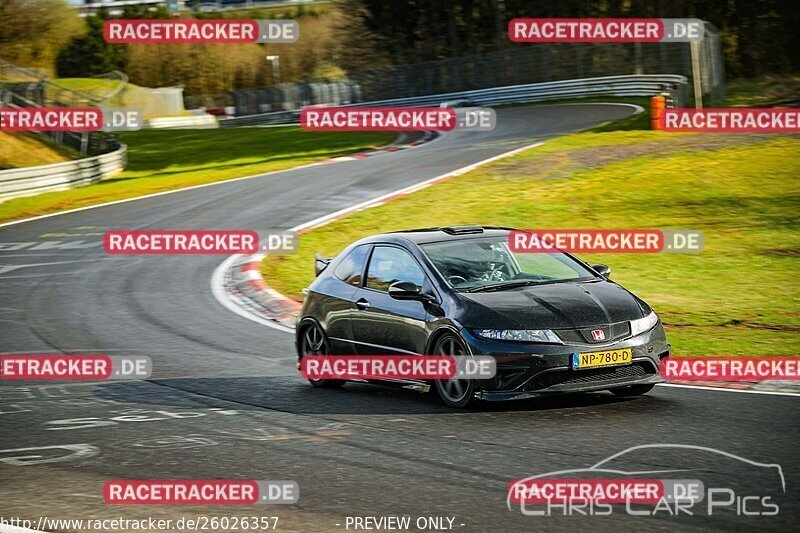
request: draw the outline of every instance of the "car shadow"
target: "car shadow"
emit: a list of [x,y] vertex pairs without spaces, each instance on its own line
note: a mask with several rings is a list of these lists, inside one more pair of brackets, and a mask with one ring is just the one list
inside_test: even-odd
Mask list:
[[533,412],[617,405],[635,405],[645,411],[669,406],[672,402],[662,397],[620,398],[606,392],[568,394],[505,402],[478,402],[466,409],[451,408],[441,403],[435,395],[395,387],[356,383],[349,383],[338,389],[315,388],[299,376],[273,376],[238,378],[190,378],[149,380],[145,382],[121,382],[97,387],[94,396],[122,403],[164,407],[197,408],[223,407],[241,410],[270,410],[301,414],[338,415],[479,413],[484,412]]

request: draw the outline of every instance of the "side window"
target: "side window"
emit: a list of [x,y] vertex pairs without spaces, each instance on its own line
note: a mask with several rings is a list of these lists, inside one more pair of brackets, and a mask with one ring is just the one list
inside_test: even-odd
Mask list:
[[362,245],[351,251],[336,267],[334,271],[335,276],[346,283],[355,286],[360,286],[363,268],[369,246],[367,245]]
[[407,252],[399,248],[384,246],[379,246],[374,249],[371,257],[368,270],[366,287],[387,292],[390,285],[398,281],[409,281],[422,288],[425,280],[424,272],[414,258]]

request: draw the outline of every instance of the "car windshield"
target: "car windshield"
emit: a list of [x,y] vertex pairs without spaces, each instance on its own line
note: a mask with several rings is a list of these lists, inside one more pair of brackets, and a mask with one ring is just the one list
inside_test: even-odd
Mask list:
[[589,281],[600,279],[582,264],[564,253],[515,253],[510,250],[505,237],[481,239],[468,239],[425,244],[421,245],[423,251],[450,286],[458,290],[475,291],[502,290],[519,286],[574,281]]

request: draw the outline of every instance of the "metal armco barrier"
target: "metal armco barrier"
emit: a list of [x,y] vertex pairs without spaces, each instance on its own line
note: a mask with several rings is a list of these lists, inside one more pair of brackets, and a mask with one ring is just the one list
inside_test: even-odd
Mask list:
[[286,124],[293,124],[298,122],[300,109],[291,111],[282,111],[228,118],[219,118],[218,123],[220,127],[229,127],[255,125]]
[[216,117],[208,114],[196,115],[172,117],[160,117],[148,119],[146,122],[147,128],[159,129],[182,128],[188,128],[192,129],[199,128],[214,128],[218,126]]
[[47,192],[70,189],[96,183],[123,170],[127,162],[127,153],[125,145],[121,145],[115,151],[93,157],[62,163],[0,171],[0,201]]
[[[518,103],[525,103],[568,98],[584,98],[596,96],[651,96],[666,92],[674,94],[680,100],[682,89],[688,81],[684,75],[629,75],[580,79],[473,90],[460,92],[350,104],[342,107],[394,107],[417,106],[437,106],[444,102],[456,100],[469,100],[477,106],[489,106]],[[219,120],[220,126],[239,126],[265,124],[285,124],[298,122],[299,110],[274,112],[230,118]]]

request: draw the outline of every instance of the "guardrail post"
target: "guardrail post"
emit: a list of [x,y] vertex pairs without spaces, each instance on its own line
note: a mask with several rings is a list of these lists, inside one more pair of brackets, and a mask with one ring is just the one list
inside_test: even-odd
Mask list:
[[635,42],[634,45],[635,69],[635,75],[642,75],[644,72],[642,52],[642,46],[640,42]]
[[582,45],[576,42],[573,46],[575,50],[576,57],[577,77],[580,79],[584,77],[584,51]]
[[703,108],[702,95],[702,80],[700,70],[699,43],[693,40],[690,44],[690,50],[692,66],[692,72],[695,106],[698,110]]

